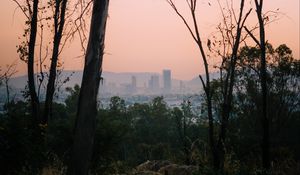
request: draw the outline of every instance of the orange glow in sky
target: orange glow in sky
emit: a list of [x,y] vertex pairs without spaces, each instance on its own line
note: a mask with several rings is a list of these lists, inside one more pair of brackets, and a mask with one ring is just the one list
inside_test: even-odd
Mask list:
[[[179,79],[191,79],[203,72],[203,67],[200,55],[190,35],[184,25],[165,0],[111,0],[107,31],[104,64],[103,71],[124,72],[161,72],[164,68],[172,69],[172,76]],[[280,44],[285,43],[293,50],[294,57],[300,59],[299,48],[299,0],[265,0],[264,11],[275,10],[278,8],[282,14],[281,18],[268,26],[266,29],[267,40],[276,47]],[[0,66],[3,67],[18,59],[15,46],[19,43],[18,36],[22,35],[24,19],[20,11],[16,10],[16,5],[10,0],[3,0],[0,9],[1,30],[0,37]],[[215,27],[221,20],[220,10],[217,5],[217,0],[199,0],[197,12],[203,42],[216,30]],[[80,45],[76,40],[67,47],[61,58],[63,60],[65,69],[70,70],[78,70],[83,68],[83,57],[77,58],[81,54]],[[185,0],[177,0],[178,7],[188,16]],[[26,73],[26,64],[18,60],[18,65],[19,75]],[[255,22],[255,11],[252,11],[252,16],[248,24]],[[240,1],[232,0],[237,3]],[[209,1],[211,5],[207,5]]]

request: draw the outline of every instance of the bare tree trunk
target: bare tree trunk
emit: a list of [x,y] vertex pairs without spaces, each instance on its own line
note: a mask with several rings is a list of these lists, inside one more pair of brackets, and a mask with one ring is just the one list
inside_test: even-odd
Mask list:
[[3,80],[5,85],[6,91],[6,98],[7,96],[6,102],[8,106],[7,107],[9,108],[10,99],[10,95],[9,84],[8,84],[12,76],[16,73],[17,73],[16,68],[16,64],[14,63],[12,64],[7,66],[7,70],[5,71],[3,75],[0,75],[0,86],[3,78]]
[[237,24],[237,29],[234,40],[233,41],[233,46],[230,61],[229,69],[227,73],[225,82],[223,84],[223,102],[221,108],[221,123],[219,136],[217,145],[218,153],[220,161],[219,168],[221,172],[221,174],[224,174],[225,150],[225,144],[227,132],[228,124],[228,122],[232,108],[233,89],[235,81],[235,72],[238,55],[238,51],[239,49],[242,32],[242,30],[244,27],[245,22],[252,10],[251,8],[246,14],[244,18],[243,16],[244,6],[245,0],[241,0],[239,16]]
[[7,100],[6,104],[7,103],[8,106],[10,102],[10,95],[8,83],[8,79],[5,79],[5,84],[6,90]]
[[270,154],[270,146],[269,125],[269,121],[267,111],[268,106],[267,105],[267,96],[268,92],[267,87],[267,72],[266,57],[265,30],[264,17],[262,13],[263,4],[263,0],[255,0],[256,11],[259,24],[259,33],[260,39],[258,40],[245,26],[245,28],[248,33],[259,47],[261,52],[260,55],[261,59],[260,76],[261,86],[262,90],[262,121],[261,119],[262,125],[263,134],[262,143],[262,163],[264,170],[269,170],[271,165]]
[[[217,151],[215,143],[214,130],[214,121],[212,111],[212,100],[210,84],[210,78],[209,74],[208,65],[207,61],[204,61],[205,70],[206,78],[206,85],[204,85],[204,82],[201,76],[200,77],[201,80],[203,84],[203,88],[205,89],[206,99],[209,124],[209,130],[208,134],[209,143],[213,158],[213,163],[214,169],[217,171],[219,169],[220,159],[219,155]],[[200,47],[199,45],[200,50],[203,50],[202,44]],[[203,52],[202,56],[203,58],[204,52],[204,51],[200,51]]]
[[[206,82],[205,83],[203,79],[200,75],[199,77],[202,83],[203,88],[205,92],[206,98],[209,126],[209,135],[208,135],[210,147],[213,159],[213,164],[215,172],[223,174],[224,167],[225,153],[225,142],[228,122],[231,110],[232,101],[233,85],[234,87],[235,69],[237,60],[237,56],[243,27],[245,22],[247,18],[251,12],[251,8],[245,16],[243,16],[244,4],[245,0],[241,0],[239,16],[236,26],[237,30],[235,34],[230,29],[226,28],[226,32],[231,32],[232,39],[229,35],[227,39],[223,38],[225,40],[231,40],[233,44],[232,45],[232,51],[230,59],[230,62],[225,82],[222,83],[223,92],[223,100],[221,108],[222,114],[221,125],[219,129],[219,137],[215,139],[214,120],[212,110],[212,93],[208,62],[202,43],[195,13],[197,2],[197,0],[188,0],[186,1],[189,7],[191,13],[193,25],[189,25],[187,21],[183,16],[178,10],[173,0],[167,0],[167,1],[175,11],[182,20],[188,29],[193,38],[196,43],[201,54],[204,65]],[[227,27],[226,17],[223,13],[224,22]],[[231,26],[236,24],[230,23]],[[222,11],[224,9],[220,6]],[[228,57],[225,54],[224,57]]]
[[193,17],[195,28],[197,35],[198,40],[197,44],[203,59],[205,71],[206,81],[206,83],[205,84],[201,76],[199,76],[203,86],[206,96],[206,100],[208,113],[209,127],[209,142],[211,150],[213,157],[213,161],[214,169],[217,170],[219,169],[220,159],[219,155],[216,148],[214,134],[214,121],[212,111],[212,99],[210,83],[210,76],[207,59],[203,48],[202,43],[199,32],[198,31],[198,26],[196,21],[195,12],[193,12]]
[[94,0],[91,24],[89,40],[85,59],[85,63],[81,87],[79,98],[79,101],[75,125],[73,145],[70,163],[68,170],[68,175],[87,175],[89,168],[89,162],[91,158],[94,139],[95,126],[97,111],[97,97],[102,70],[102,64],[104,49],[105,32],[107,16],[108,16],[108,10],[109,0]]
[[259,22],[260,44],[259,44],[261,52],[261,61],[260,74],[262,93],[262,126],[263,130],[262,147],[262,159],[263,167],[266,171],[270,169],[270,148],[269,127],[269,121],[267,111],[267,77],[266,62],[266,58],[265,37],[265,32],[263,14],[262,15],[263,0],[259,0],[261,1],[259,3],[258,0],[255,0],[257,16]]
[[199,75],[204,91],[205,91],[206,99],[208,114],[207,114],[209,122],[209,131],[208,135],[209,143],[213,159],[213,165],[217,170],[220,161],[219,158],[216,147],[215,148],[214,127],[214,121],[212,113],[212,102],[210,82],[210,77],[207,59],[202,43],[200,33],[197,22],[196,15],[195,13],[197,4],[197,0],[188,0],[186,1],[189,7],[192,17],[192,21],[193,25],[189,25],[187,21],[179,11],[176,6],[173,0],[167,0],[167,1],[184,23],[191,35],[197,45],[201,55],[204,63],[205,73],[206,82],[205,83],[201,75]]
[[37,24],[38,6],[39,0],[33,0],[33,6],[31,19],[30,24],[30,36],[28,48],[28,60],[27,64],[28,78],[28,85],[31,101],[32,113],[34,120],[38,123],[40,120],[40,105],[38,97],[36,91],[35,87],[34,68],[34,58],[35,48],[37,29]]
[[57,65],[59,53],[59,49],[63,31],[65,22],[65,16],[67,1],[69,0],[62,0],[62,2],[56,0],[55,10],[54,19],[54,35],[53,50],[50,69],[50,74],[47,86],[44,114],[42,119],[42,123],[45,124],[48,122],[48,118],[51,116],[52,110],[53,97],[55,90],[55,83],[56,77]]

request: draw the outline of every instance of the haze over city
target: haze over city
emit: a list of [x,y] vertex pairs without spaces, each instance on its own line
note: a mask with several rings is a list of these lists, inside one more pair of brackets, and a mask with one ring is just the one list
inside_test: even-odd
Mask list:
[[[194,42],[180,19],[176,16],[174,12],[165,0],[112,0],[110,4],[107,31],[104,64],[103,70],[114,72],[161,72],[162,69],[171,69],[174,77],[178,79],[189,80],[204,72],[203,71],[202,60],[199,53],[195,47]],[[270,0],[265,2],[265,11],[276,11],[278,8],[280,13],[277,20],[266,27],[266,34],[268,42],[272,44],[276,47],[284,43],[288,45],[293,51],[295,58],[299,58],[299,0]],[[24,16],[17,8],[15,3],[10,0],[4,0],[0,7],[0,18],[2,23],[0,36],[1,40],[0,47],[0,66],[2,67],[15,61],[18,61],[18,73],[15,75],[24,75],[26,72],[26,64],[19,60],[16,50],[16,46],[22,41],[17,38],[22,35],[24,27]],[[200,0],[197,11],[204,43],[213,35],[220,20],[221,15],[217,3],[212,1],[204,0]],[[72,43],[67,46],[61,55],[61,59],[65,70],[81,70],[83,67],[83,57],[77,57],[82,55],[79,39],[75,39]],[[185,1],[175,1],[183,12],[188,15]],[[253,13],[248,23],[249,27],[255,23],[255,13]],[[238,1],[233,2],[238,6]],[[211,66],[216,62],[213,60]]]

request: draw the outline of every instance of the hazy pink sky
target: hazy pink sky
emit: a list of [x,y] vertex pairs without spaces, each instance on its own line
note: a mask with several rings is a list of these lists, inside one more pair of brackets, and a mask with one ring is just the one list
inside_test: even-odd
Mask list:
[[[201,58],[188,32],[183,24],[170,7],[165,0],[111,0],[106,40],[106,54],[104,60],[104,71],[125,72],[160,72],[166,68],[171,69],[174,77],[181,79],[190,79],[203,72],[203,67]],[[300,58],[299,49],[299,0],[265,0],[264,11],[280,9],[283,14],[280,20],[273,23],[267,27],[266,33],[268,41],[275,46],[285,43],[292,49],[296,58]],[[11,0],[1,0],[3,1],[0,7],[1,30],[0,35],[0,66],[2,67],[18,59],[15,47],[19,43],[18,36],[22,35],[23,23],[24,25],[22,14],[17,10],[13,17],[16,6]],[[198,0],[198,4],[199,8],[197,12],[202,37],[204,42],[215,30],[216,25],[221,21],[220,12],[215,0]],[[79,70],[83,68],[83,58],[77,58],[80,54],[80,46],[78,42],[73,42],[65,51],[61,58],[63,60],[65,69]],[[25,74],[26,71],[24,62],[18,61],[19,74]],[[185,0],[177,0],[178,7],[183,10],[184,15],[186,7]],[[253,11],[250,22],[255,20],[255,11]],[[234,0],[237,4],[240,1]],[[210,1],[211,6],[207,5]]]

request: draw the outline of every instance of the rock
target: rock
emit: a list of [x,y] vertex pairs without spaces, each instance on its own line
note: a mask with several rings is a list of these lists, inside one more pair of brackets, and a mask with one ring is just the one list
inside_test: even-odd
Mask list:
[[149,160],[144,163],[139,165],[136,169],[138,171],[152,171],[156,172],[163,167],[164,167],[171,164],[171,162],[166,160],[159,160],[149,161]]
[[139,171],[132,174],[135,175],[163,175],[159,173],[158,172],[150,171],[149,171]]
[[164,167],[160,168],[158,172],[164,175],[191,175],[197,171],[199,169],[195,166],[179,165],[175,164],[172,164],[168,165]]
[[137,175],[193,175],[193,173],[197,172],[198,169],[197,166],[193,166],[181,165],[173,164],[169,161],[163,160],[155,160],[153,161],[147,161],[144,163],[137,166],[136,171],[132,174]]

